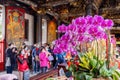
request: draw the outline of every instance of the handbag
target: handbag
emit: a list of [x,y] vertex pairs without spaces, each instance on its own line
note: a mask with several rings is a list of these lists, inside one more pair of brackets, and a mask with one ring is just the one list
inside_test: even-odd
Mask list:
[[11,66],[11,64],[10,57],[8,57],[6,58],[6,62],[5,66]]
[[55,58],[51,55],[48,56],[49,61],[53,61],[54,59]]

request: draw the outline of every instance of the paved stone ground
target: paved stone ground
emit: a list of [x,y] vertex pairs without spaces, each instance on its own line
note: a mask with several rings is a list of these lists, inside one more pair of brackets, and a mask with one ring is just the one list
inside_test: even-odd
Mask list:
[[[37,73],[34,73],[34,75],[31,69],[30,72],[30,77],[31,77],[40,73],[41,71]],[[19,72],[16,70],[14,70],[13,73],[14,74],[18,77],[19,80]],[[6,74],[6,71],[2,71],[1,70],[0,75]]]
[[[19,80],[19,72],[17,71],[13,71],[13,75],[14,73],[18,78]],[[2,71],[1,73],[0,71],[0,75],[6,74],[6,71]],[[30,72],[30,77],[36,75],[38,74],[36,73],[37,74],[32,74],[32,72]]]

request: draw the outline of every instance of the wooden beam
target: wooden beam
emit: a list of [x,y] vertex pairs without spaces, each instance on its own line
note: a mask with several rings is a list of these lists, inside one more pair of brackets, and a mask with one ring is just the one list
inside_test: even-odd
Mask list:
[[46,13],[54,17],[56,20],[60,17],[58,13],[52,11],[48,11],[47,9]]
[[104,0],[94,0],[94,4],[95,4],[97,8],[99,8],[101,4],[103,1]]
[[120,34],[120,30],[111,30],[110,32],[113,34]]
[[120,19],[112,19],[115,23],[119,23],[120,25]]
[[61,0],[59,1],[55,1],[43,4],[41,5],[44,6],[52,6],[53,7],[61,5],[67,4],[76,0]]
[[105,18],[114,19],[120,19],[120,15],[114,15],[106,14]]
[[31,1],[27,0],[15,0],[21,2],[27,5],[37,7],[37,4]]
[[74,14],[70,13],[69,12],[68,17],[76,17],[85,15],[84,11],[83,13],[78,13]]
[[120,11],[120,8],[102,8],[101,11],[102,9],[102,13],[104,13],[108,12],[110,14],[114,14],[118,13],[119,15]]

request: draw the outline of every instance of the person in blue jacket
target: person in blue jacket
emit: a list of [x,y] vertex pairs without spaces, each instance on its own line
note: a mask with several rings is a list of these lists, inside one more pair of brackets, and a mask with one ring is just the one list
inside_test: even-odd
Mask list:
[[64,51],[63,53],[56,54],[56,60],[57,60],[55,64],[55,67],[54,68],[56,69],[59,63],[60,64],[65,62],[64,53],[65,55]]

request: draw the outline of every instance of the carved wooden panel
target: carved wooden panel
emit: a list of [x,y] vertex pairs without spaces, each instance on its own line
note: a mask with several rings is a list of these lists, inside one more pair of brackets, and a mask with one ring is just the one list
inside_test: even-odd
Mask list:
[[6,7],[6,39],[7,43],[11,42],[15,42],[13,43],[17,44],[15,45],[19,47],[20,46],[20,42],[22,42],[19,40],[24,39],[25,34],[23,33],[25,33],[24,30],[24,23],[25,25],[24,17],[24,13],[25,13],[24,9],[16,7]]
[[55,22],[56,21],[50,21],[48,24],[48,43],[50,43],[54,40],[56,40],[56,26],[57,26]]

